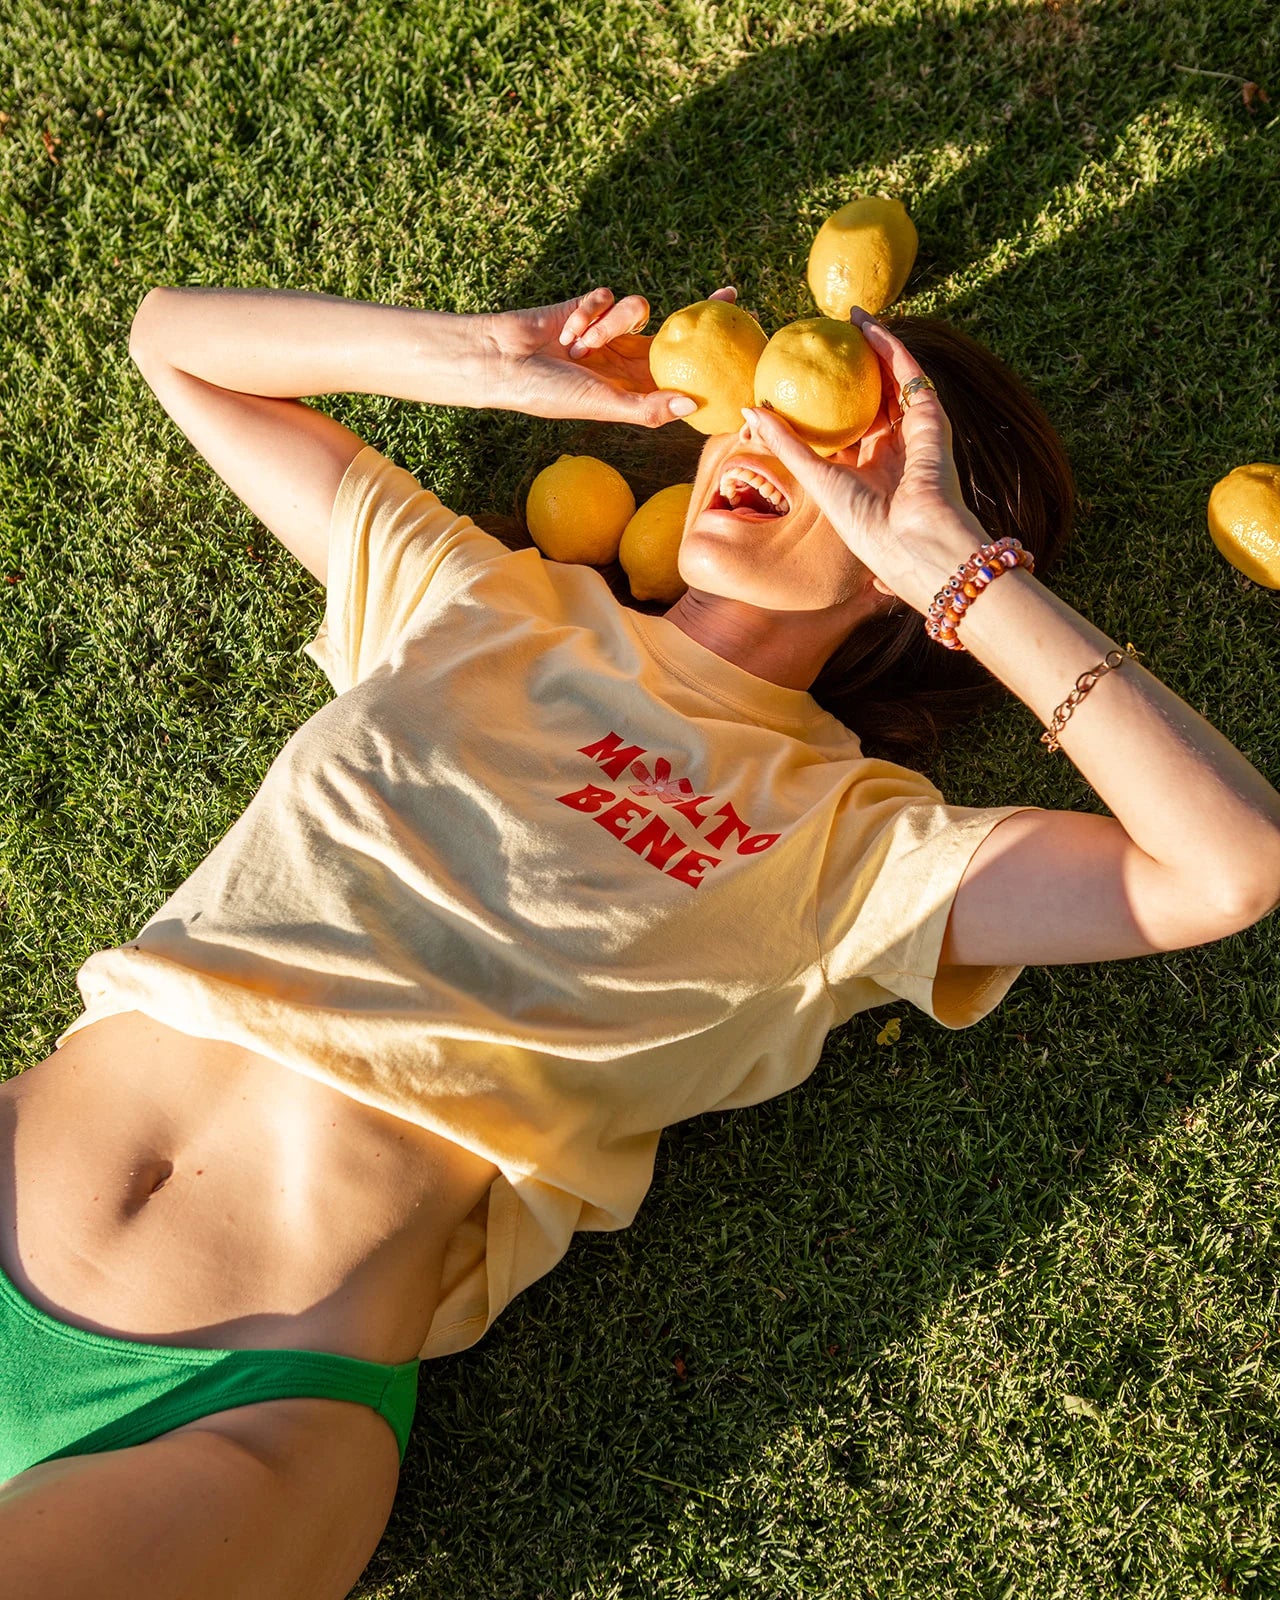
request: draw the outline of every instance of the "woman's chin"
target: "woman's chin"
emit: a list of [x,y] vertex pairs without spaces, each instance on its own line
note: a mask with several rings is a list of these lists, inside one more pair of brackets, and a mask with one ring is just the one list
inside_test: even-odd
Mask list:
[[679,572],[693,600],[731,602],[773,612],[809,612],[826,610],[841,604],[847,597],[816,576],[807,583],[794,572],[783,575],[772,572],[751,561],[749,553],[734,552],[736,559],[729,559],[730,552],[723,548],[708,550],[699,542],[682,545],[679,558]]
[[688,586],[682,600],[688,605],[727,604],[747,606],[759,611],[796,614],[826,611],[840,603],[836,597],[797,594],[789,588],[774,587],[761,583],[758,576],[715,574],[693,579],[682,570],[681,575]]
[[699,523],[685,534],[680,547],[678,564],[680,576],[690,588],[705,596],[754,604],[764,604],[762,597],[771,587],[767,570],[761,568],[757,553],[741,544],[741,530],[726,529],[707,525],[699,518]]

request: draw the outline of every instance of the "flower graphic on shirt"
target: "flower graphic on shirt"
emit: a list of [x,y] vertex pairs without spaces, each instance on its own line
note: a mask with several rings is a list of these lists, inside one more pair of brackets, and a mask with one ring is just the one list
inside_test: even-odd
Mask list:
[[670,762],[664,758],[657,758],[652,775],[645,763],[639,760],[632,763],[628,771],[641,782],[628,786],[631,793],[643,796],[655,796],[666,803],[677,803],[692,797],[695,791],[687,777],[672,783]]

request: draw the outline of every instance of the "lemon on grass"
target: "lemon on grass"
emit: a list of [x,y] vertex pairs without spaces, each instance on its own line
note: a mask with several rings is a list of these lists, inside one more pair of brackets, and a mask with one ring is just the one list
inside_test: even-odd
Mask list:
[[676,601],[687,587],[678,570],[678,554],[693,487],[691,483],[679,483],[660,490],[643,503],[631,518],[623,532],[619,552],[619,559],[627,575],[632,595],[637,600]]
[[881,405],[881,369],[875,354],[857,326],[824,316],[790,323],[773,334],[755,369],[754,404],[773,408],[818,453],[828,456],[856,441],[869,428]]
[[808,260],[808,282],[817,305],[827,316],[846,321],[853,304],[875,314],[899,298],[915,260],[919,240],[916,230],[901,201],[870,197],[850,202],[830,216],[815,236]]
[[702,300],[672,313],[664,322],[649,347],[649,367],[657,388],[678,390],[699,402],[699,409],[683,420],[705,434],[736,432],[742,425],[741,407],[751,404],[754,370],[768,339],[757,321],[734,304],[719,300]]
[[606,463],[594,457],[563,454],[535,476],[526,499],[525,516],[530,535],[543,554],[555,561],[601,566],[616,558],[622,533],[635,510],[634,495],[622,475]]
[[1208,501],[1208,529],[1214,544],[1226,560],[1253,582],[1272,589],[1280,589],[1280,464],[1253,463],[1239,466],[1214,485]]

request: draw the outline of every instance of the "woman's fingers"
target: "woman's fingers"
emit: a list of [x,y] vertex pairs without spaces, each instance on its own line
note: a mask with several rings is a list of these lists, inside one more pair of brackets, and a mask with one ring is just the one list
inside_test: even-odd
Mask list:
[[687,395],[676,391],[653,391],[649,395],[636,397],[643,403],[644,416],[638,419],[653,427],[660,426],[673,419],[686,417],[698,409],[698,402]]
[[609,288],[601,286],[574,300],[567,302],[569,313],[559,332],[560,345],[569,345],[579,338],[595,319],[612,306],[614,299],[613,293]]
[[649,302],[641,295],[631,295],[615,303],[609,290],[601,290],[587,296],[567,320],[559,336],[561,345],[567,345],[569,356],[577,358],[592,350],[599,349],[621,336],[638,333],[650,320]]
[[836,509],[835,494],[840,482],[839,474],[847,470],[835,466],[815,454],[775,412],[763,408],[743,407],[743,414],[755,438],[769,449],[788,469],[800,485],[822,508],[832,518]]
[[[603,285],[576,300],[567,303],[570,309],[558,335],[558,342],[572,358],[578,359],[627,335],[640,333],[650,320],[651,310],[646,297],[636,294],[615,303],[612,291]],[[712,292],[709,298],[736,303],[737,289],[729,285]]]
[[[919,364],[903,344],[860,308],[854,308],[850,319],[857,320],[853,312],[862,313],[858,325],[888,374],[886,400],[893,418],[900,421],[907,468],[922,460],[933,460],[950,453],[951,441],[950,425],[936,393]],[[923,383],[916,384],[904,403],[902,390],[914,379],[924,379]]]
[[696,411],[698,402],[676,391],[658,390],[638,392],[599,382],[596,386],[583,391],[580,408],[568,413],[603,421],[632,424],[649,428],[656,428]]
[[[649,322],[652,310],[646,298],[638,294],[628,296],[615,304],[612,291],[603,285],[584,296],[574,305],[559,334],[559,344],[568,347],[570,356],[578,357],[592,349],[597,349],[622,335],[639,333]],[[734,303],[737,298],[737,289],[729,284],[714,291],[708,297]]]

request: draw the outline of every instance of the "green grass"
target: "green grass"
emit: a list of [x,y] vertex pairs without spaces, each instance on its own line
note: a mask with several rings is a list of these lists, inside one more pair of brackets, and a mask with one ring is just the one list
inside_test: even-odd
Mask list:
[[[0,40],[0,668],[0,1050],[8,1072],[37,1061],[75,1010],[74,968],[89,951],[129,936],[230,825],[287,735],[326,694],[299,647],[318,617],[317,590],[191,454],[126,358],[127,326],[155,282],[290,286],[459,310],[541,303],[602,281],[648,294],[658,315],[730,280],[770,326],[810,311],[802,270],[809,237],[831,209],[863,189],[903,196],[922,237],[905,307],[949,315],[1027,374],[1061,426],[1076,460],[1084,511],[1057,587],[1213,721],[1274,779],[1280,742],[1280,602],[1221,563],[1203,530],[1207,490],[1231,465],[1280,456],[1276,195],[1280,190],[1280,21],[1271,0],[1093,0],[1093,4],[452,0],[167,4],[8,2]],[[1280,1594],[1277,939],[1275,919],[1212,947],[1113,966],[1029,970],[991,1020],[953,1036],[899,1006],[840,1030],[812,1082],[780,1102],[673,1130],[643,1216],[626,1235],[586,1239],[471,1352],[429,1367],[394,1520],[357,1593],[373,1597],[984,1597],[1270,1597]],[[468,511],[505,510],[530,458],[563,437],[557,425],[344,396],[331,409]],[[1033,717],[1015,703],[956,742],[937,776],[958,802],[1097,806],[1066,760],[1043,755]],[[1247,110],[1236,80],[1259,81],[1272,99]],[[887,1014],[904,1017],[899,1044],[874,1043]]]

